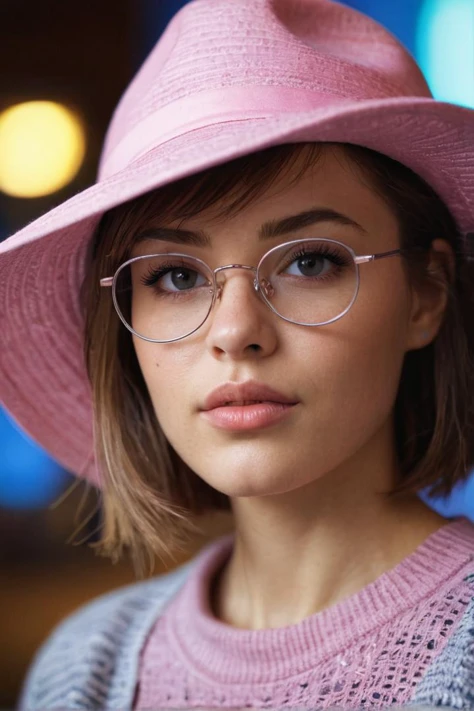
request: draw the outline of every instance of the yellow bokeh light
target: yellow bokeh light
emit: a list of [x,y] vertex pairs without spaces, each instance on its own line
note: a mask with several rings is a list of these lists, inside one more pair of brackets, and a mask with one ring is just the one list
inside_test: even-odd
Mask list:
[[29,198],[38,197],[55,192],[71,181],[77,173],[83,161],[85,152],[85,137],[82,125],[77,116],[65,106],[51,101],[30,101],[10,107],[0,114],[0,190],[11,196]]

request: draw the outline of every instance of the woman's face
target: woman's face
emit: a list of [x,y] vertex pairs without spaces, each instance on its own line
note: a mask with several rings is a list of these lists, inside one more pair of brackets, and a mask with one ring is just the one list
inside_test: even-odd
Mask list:
[[[336,322],[315,328],[288,323],[272,312],[253,288],[253,273],[236,269],[222,272],[219,277],[226,285],[205,324],[194,334],[175,343],[157,344],[134,337],[134,346],[157,416],[164,433],[180,457],[208,484],[231,497],[267,496],[292,491],[348,467],[364,451],[369,452],[389,426],[405,351],[422,345],[420,330],[413,315],[413,297],[399,256],[360,265],[359,295],[349,312]],[[257,265],[264,252],[286,241],[308,238],[327,238],[344,242],[360,256],[399,248],[398,223],[388,206],[367,186],[339,148],[326,148],[322,159],[294,185],[286,175],[255,203],[224,220],[210,210],[179,224],[180,229],[205,232],[210,242],[209,247],[152,240],[137,244],[132,256],[162,252],[184,252],[205,261],[212,269],[229,264]],[[241,383],[251,380],[268,386],[296,402],[279,421],[248,430],[225,430],[201,412],[208,395],[223,383]],[[360,228],[331,221],[319,222],[274,238],[259,240],[258,233],[263,223],[288,217],[317,208],[330,208],[357,222]],[[179,222],[167,222],[158,226],[177,227]]]

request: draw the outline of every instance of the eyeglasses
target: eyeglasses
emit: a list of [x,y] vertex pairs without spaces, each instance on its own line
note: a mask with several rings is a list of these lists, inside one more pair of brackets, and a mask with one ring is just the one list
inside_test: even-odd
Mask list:
[[100,279],[101,287],[111,287],[114,306],[122,322],[131,333],[147,341],[162,343],[178,341],[196,332],[204,323],[222,292],[223,283],[217,283],[217,275],[227,269],[243,269],[253,273],[253,287],[270,309],[283,320],[299,325],[311,327],[326,325],[339,319],[347,313],[355,301],[359,287],[359,265],[371,261],[400,254],[400,249],[369,255],[356,255],[349,246],[331,239],[303,239],[280,244],[263,255],[256,267],[238,264],[221,266],[213,270],[202,260],[182,253],[170,253],[139,256],[126,261],[117,270],[114,276]]

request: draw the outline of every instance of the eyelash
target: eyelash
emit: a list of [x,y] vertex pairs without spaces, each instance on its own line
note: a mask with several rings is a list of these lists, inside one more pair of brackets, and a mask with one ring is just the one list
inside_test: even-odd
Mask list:
[[[327,246],[318,251],[318,256],[332,260],[334,264],[340,267],[347,266],[349,261],[341,255],[336,249]],[[301,247],[297,252],[293,253],[286,263],[285,269],[293,262],[310,254],[314,254],[314,249]]]
[[176,269],[183,268],[191,268],[184,263],[179,264],[175,262],[173,263],[166,263],[162,265],[161,269],[157,270],[150,267],[148,272],[141,277],[140,281],[144,286],[154,288],[156,295],[168,299],[178,299],[182,300],[186,295],[190,296],[191,290],[187,291],[186,290],[173,292],[159,287],[159,282],[162,277]]
[[[150,267],[148,272],[141,277],[141,283],[145,286],[149,287],[156,286],[160,279],[173,270],[181,268],[191,268],[185,263],[170,262],[162,265],[161,269],[157,270]],[[317,252],[317,256],[329,259],[338,267],[346,267],[349,261],[345,258],[335,249],[325,246]],[[306,248],[302,247],[285,259],[285,265],[282,271],[295,261],[308,255],[314,254],[314,248]],[[169,292],[165,290],[160,290],[165,294],[172,296],[176,294],[182,296],[184,292]],[[330,274],[317,278],[320,280],[332,278],[334,274]]]
[[148,272],[141,277],[141,283],[147,286],[154,286],[157,281],[171,271],[181,268],[189,269],[190,267],[184,262],[180,264],[176,262],[170,262],[162,265],[161,269],[157,270],[150,267]]

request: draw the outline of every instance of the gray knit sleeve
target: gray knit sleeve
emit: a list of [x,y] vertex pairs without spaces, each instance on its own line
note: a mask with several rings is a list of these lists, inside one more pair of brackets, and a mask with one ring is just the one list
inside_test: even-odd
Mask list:
[[[474,597],[472,597],[455,632],[453,633],[442,652],[429,668],[423,679],[419,683],[412,701],[409,705],[411,708],[421,706],[448,707],[452,709],[474,710]],[[474,575],[468,577],[474,580]]]
[[89,711],[103,711],[107,709],[131,709],[137,680],[140,652],[151,627],[187,577],[191,563],[187,563],[172,572],[147,581],[124,587],[95,599],[70,615],[57,626],[36,653],[25,678],[16,711],[64,711],[68,709],[81,709]]

